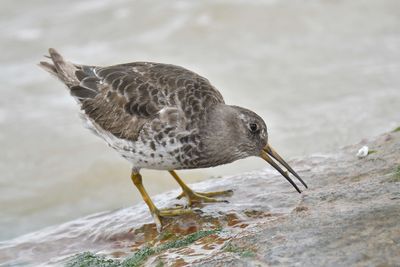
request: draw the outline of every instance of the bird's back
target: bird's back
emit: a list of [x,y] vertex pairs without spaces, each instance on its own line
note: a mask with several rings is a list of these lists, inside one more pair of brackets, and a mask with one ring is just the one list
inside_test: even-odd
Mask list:
[[65,61],[57,51],[49,49],[51,63],[41,61],[40,66],[60,79],[69,88],[71,93],[77,100],[81,107],[87,126],[103,139],[136,167],[142,168],[165,169],[195,168],[203,154],[199,131],[206,122],[207,113],[214,105],[225,102],[220,93],[210,84],[208,80],[189,70],[175,65],[146,62],[137,62],[104,67],[75,64]]
[[175,65],[146,62],[137,62],[104,67],[73,64],[65,61],[55,49],[49,49],[52,64],[47,62],[41,62],[40,66],[56,76],[67,85],[74,97],[78,100],[85,115],[104,130],[119,138],[136,141],[143,125],[154,119],[162,110],[175,110],[182,113],[186,121],[180,126],[188,129],[199,120],[202,110],[206,110],[213,105],[224,102],[223,97],[205,78],[184,68]]

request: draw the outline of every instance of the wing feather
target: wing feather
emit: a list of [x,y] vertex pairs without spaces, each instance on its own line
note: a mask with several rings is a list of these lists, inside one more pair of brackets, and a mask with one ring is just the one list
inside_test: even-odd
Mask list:
[[87,117],[98,126],[119,138],[136,141],[143,125],[155,119],[166,119],[164,111],[161,117],[160,110],[168,110],[174,114],[183,114],[184,119],[179,122],[186,121],[184,128],[189,129],[196,121],[201,119],[203,113],[210,107],[218,103],[224,103],[222,96],[206,79],[193,72],[178,66],[165,64],[146,62],[136,62],[105,67],[101,67],[73,64],[65,61],[55,50],[51,48],[50,53],[54,66],[44,61],[41,66],[62,80],[70,89],[72,94],[78,101]]

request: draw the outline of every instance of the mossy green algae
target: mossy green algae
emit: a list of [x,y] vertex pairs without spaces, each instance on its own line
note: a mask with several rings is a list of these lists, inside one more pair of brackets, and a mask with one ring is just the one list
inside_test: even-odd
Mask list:
[[140,249],[131,256],[126,259],[122,261],[117,260],[107,259],[103,256],[96,255],[90,252],[86,252],[73,256],[73,258],[67,262],[66,267],[131,267],[140,266],[145,260],[151,256],[172,248],[178,248],[183,247],[189,245],[202,238],[210,235],[219,233],[221,229],[206,230],[202,230],[188,235],[180,239],[173,240],[157,246],[153,247],[147,246]]

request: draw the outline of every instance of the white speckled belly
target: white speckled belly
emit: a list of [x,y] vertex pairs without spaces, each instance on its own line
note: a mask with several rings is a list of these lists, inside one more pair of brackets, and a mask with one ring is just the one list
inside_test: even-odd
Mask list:
[[155,150],[150,148],[149,142],[143,143],[140,139],[135,142],[125,142],[125,143],[121,150],[120,147],[115,147],[115,143],[111,145],[116,150],[125,158],[132,163],[134,168],[145,168],[152,169],[167,170],[178,169],[181,165],[175,155],[177,153],[173,151],[180,150],[180,146],[178,144],[175,139],[174,144],[169,144],[165,147],[155,141]]
[[169,170],[178,169],[182,166],[177,158],[178,154],[177,151],[180,151],[182,144],[175,139],[172,143],[170,140],[165,140],[166,144],[165,146],[158,142],[153,142],[155,146],[151,149],[150,142],[154,140],[146,140],[145,142],[140,138],[136,141],[130,141],[118,138],[103,129],[85,116],[83,116],[85,126],[91,130],[97,135],[104,139],[108,145],[114,149],[123,157],[132,163],[133,167],[138,169],[142,168],[164,170]]

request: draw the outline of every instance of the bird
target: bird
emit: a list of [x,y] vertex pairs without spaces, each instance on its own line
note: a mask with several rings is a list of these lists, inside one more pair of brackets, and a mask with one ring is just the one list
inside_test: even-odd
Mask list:
[[[231,190],[212,192],[195,192],[178,175],[176,170],[214,167],[252,156],[260,157],[271,165],[301,194],[301,190],[290,177],[289,172],[293,175],[308,189],[307,185],[280,155],[269,145],[267,127],[263,119],[253,111],[242,107],[226,104],[220,92],[205,78],[192,71],[176,65],[150,62],[136,62],[105,66],[100,66],[77,64],[67,61],[55,49],[50,48],[45,60],[38,65],[65,84],[80,107],[81,116],[86,126],[132,164],[131,179],[147,205],[158,230],[162,229],[162,218],[192,213],[191,207],[197,203],[227,202],[216,197],[221,195],[232,194]],[[144,188],[140,169],[167,170],[183,190],[177,198],[187,198],[187,206],[162,209],[157,208]],[[281,164],[286,170],[282,169],[277,163]]]

